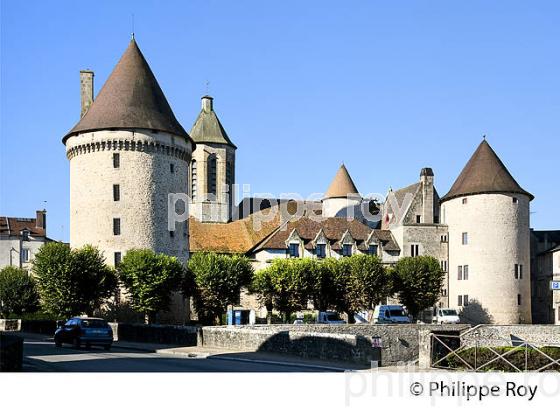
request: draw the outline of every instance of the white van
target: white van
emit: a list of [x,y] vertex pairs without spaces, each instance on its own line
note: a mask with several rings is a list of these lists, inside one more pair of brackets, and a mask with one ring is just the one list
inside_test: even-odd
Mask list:
[[375,307],[373,315],[373,323],[380,324],[392,324],[407,323],[411,323],[411,320],[408,314],[402,305],[379,305]]
[[437,308],[434,316],[432,320],[433,323],[442,324],[456,324],[460,322],[459,315],[455,309],[445,308]]

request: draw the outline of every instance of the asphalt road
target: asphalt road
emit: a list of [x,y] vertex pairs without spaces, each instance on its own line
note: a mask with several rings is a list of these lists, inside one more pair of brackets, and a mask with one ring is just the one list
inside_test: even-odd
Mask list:
[[27,338],[24,343],[24,371],[33,372],[188,372],[318,372],[320,369],[290,364],[276,364],[230,360],[210,357],[204,358],[190,358],[124,349],[115,346],[108,352],[98,347],[74,349],[68,345],[57,348],[51,340]]

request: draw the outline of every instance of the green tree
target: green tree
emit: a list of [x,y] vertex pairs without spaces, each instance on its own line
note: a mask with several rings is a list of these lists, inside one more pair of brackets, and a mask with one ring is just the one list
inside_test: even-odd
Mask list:
[[272,314],[274,306],[274,298],[275,290],[272,279],[272,274],[270,269],[266,268],[255,272],[252,283],[249,288],[250,293],[257,294],[258,301],[267,309],[267,323],[272,324]]
[[397,262],[393,270],[394,292],[398,294],[400,302],[406,306],[410,314],[416,319],[421,311],[435,305],[439,299],[444,278],[444,274],[437,259],[430,256],[420,256],[418,257],[404,257]]
[[39,296],[35,280],[26,270],[11,266],[7,266],[0,270],[0,317],[6,317],[11,314],[15,314],[20,315],[26,312],[36,312],[39,307]]
[[349,300],[348,304],[349,310],[349,317],[360,310],[371,309],[391,293],[392,288],[391,283],[390,276],[377,256],[359,254],[351,256],[348,260],[350,265],[351,278],[349,287],[346,293]]
[[170,305],[172,292],[180,290],[185,271],[184,267],[178,259],[161,253],[158,254],[148,249],[131,249],[126,254],[117,268],[118,276],[130,295],[130,304],[136,311],[144,313],[147,323],[155,323],[155,314],[159,311],[167,311]]
[[251,284],[253,276],[253,269],[247,257],[236,255],[224,255],[211,252],[207,253],[194,253],[188,262],[188,273],[185,280],[189,284],[183,287],[187,295],[192,293],[194,307],[201,321],[207,323],[222,323],[222,316],[226,312],[228,305],[239,303],[241,289]]
[[34,259],[33,266],[33,271],[36,276],[43,309],[49,313],[64,317],[85,313],[90,314],[103,303],[103,301],[112,295],[116,288],[117,282],[114,271],[105,264],[105,260],[102,254],[97,248],[87,245],[79,249],[72,250],[65,244],[58,242],[51,242],[42,246]]

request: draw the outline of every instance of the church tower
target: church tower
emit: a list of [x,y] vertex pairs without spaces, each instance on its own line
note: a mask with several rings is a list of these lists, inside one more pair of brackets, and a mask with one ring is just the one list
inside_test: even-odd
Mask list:
[[74,248],[89,244],[96,246],[103,252],[109,265],[117,265],[128,250],[134,248],[147,248],[186,260],[188,253],[188,222],[176,223],[175,230],[168,229],[168,193],[186,193],[193,142],[176,118],[147,62],[133,38],[95,100],[93,98],[93,71],[81,71],[82,105],[82,118],[63,138],[70,165],[70,245]]
[[191,196],[190,215],[202,222],[213,222],[226,223],[231,220],[234,203],[233,186],[235,182],[235,157],[236,147],[231,141],[213,109],[213,100],[212,96],[204,95],[202,99],[202,108],[189,134],[196,143],[196,148],[193,153],[191,168],[190,190]]
[[449,264],[449,306],[461,310],[467,320],[477,323],[514,324],[531,322],[530,257],[530,234],[529,221],[531,194],[520,187],[486,140],[483,140],[449,191],[441,200],[442,222],[448,226]]

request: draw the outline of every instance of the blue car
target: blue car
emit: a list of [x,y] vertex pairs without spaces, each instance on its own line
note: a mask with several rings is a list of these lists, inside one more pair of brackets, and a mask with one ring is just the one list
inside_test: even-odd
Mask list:
[[113,340],[113,333],[111,328],[107,322],[103,319],[86,317],[75,317],[68,320],[65,324],[60,326],[56,331],[54,335],[54,340],[56,347],[61,347],[63,343],[67,343],[72,344],[74,348],[80,348],[83,344],[87,348],[95,345],[101,346],[106,350],[110,350]]

